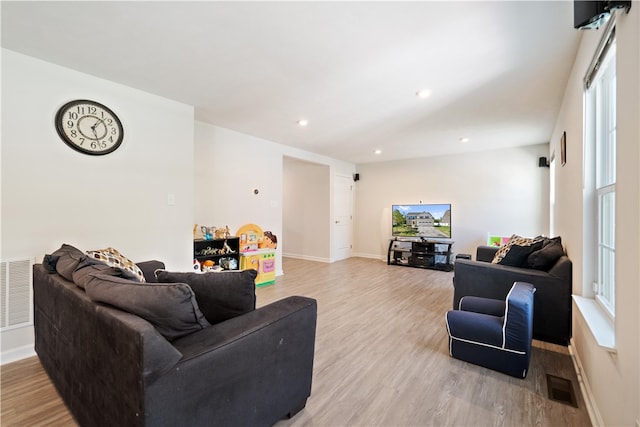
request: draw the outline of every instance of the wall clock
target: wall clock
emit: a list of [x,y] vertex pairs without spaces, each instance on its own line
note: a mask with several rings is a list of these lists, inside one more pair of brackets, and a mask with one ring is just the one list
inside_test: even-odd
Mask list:
[[56,131],[63,141],[72,148],[82,153],[92,155],[103,155],[113,152],[121,145],[123,138],[123,126],[116,114],[109,108],[97,102],[88,100],[75,100],[67,103],[58,110],[55,119]]

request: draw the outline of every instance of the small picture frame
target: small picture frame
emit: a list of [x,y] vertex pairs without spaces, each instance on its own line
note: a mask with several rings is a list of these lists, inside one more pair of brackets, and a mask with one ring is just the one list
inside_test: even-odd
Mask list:
[[565,166],[566,162],[566,131],[562,134],[560,143],[561,145],[560,149],[561,153],[561,162],[562,166]]

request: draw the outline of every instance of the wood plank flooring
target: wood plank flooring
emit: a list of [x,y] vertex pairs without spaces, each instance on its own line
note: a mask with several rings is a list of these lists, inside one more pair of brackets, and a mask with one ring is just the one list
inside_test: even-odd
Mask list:
[[[535,341],[529,374],[524,381],[450,358],[448,351],[448,339],[443,316],[453,303],[452,273],[385,265],[382,261],[354,258],[330,264],[286,258],[283,262],[285,275],[277,278],[276,284],[257,289],[258,305],[262,306],[289,295],[304,295],[318,299],[318,323],[312,394],[305,409],[292,419],[278,422],[277,427],[300,426],[591,426],[567,348]],[[2,426],[71,426],[75,424],[35,357],[2,366]],[[546,373],[571,379],[578,401],[578,408],[547,399]]]

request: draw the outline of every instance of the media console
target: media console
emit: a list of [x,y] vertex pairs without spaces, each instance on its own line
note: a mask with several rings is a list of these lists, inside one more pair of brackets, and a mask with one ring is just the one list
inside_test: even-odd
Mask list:
[[449,240],[433,240],[429,239],[411,240],[394,238],[390,240],[387,257],[387,265],[398,265],[447,271],[452,271],[453,267],[451,260],[451,249],[454,242]]

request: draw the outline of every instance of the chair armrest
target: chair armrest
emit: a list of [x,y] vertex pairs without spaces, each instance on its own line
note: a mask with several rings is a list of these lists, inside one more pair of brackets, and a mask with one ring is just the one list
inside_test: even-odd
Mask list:
[[446,318],[447,328],[451,338],[478,343],[501,347],[503,344],[503,322],[502,318],[478,313],[456,310],[447,311]]
[[465,296],[460,299],[459,310],[468,311],[477,313],[486,314],[499,317],[504,316],[506,305],[504,301],[486,298],[470,296]]

